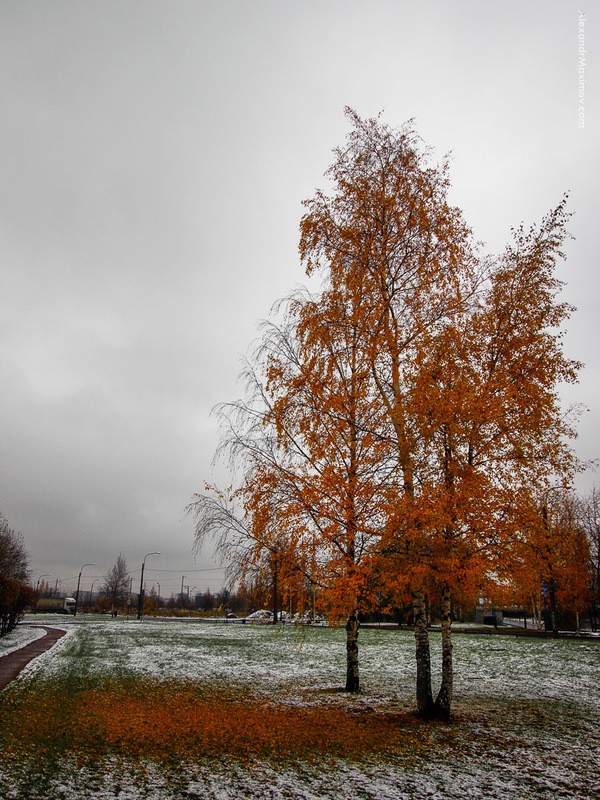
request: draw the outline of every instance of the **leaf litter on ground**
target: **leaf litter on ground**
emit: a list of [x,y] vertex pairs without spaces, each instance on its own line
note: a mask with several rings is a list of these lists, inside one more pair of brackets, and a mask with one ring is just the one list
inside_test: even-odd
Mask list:
[[[33,800],[32,786],[40,800],[201,797],[228,798],[373,798],[393,800],[411,797],[568,798],[586,800],[600,789],[600,715],[596,698],[600,675],[600,648],[597,642],[552,640],[455,636],[456,695],[454,720],[449,723],[420,723],[412,716],[414,684],[414,644],[410,631],[367,629],[361,631],[361,693],[354,697],[340,690],[345,668],[344,630],[167,621],[118,619],[87,622],[70,628],[69,635],[24,671],[21,678],[3,693],[1,742],[5,756],[0,770],[0,794],[14,800]],[[434,640],[434,663],[440,645]]]

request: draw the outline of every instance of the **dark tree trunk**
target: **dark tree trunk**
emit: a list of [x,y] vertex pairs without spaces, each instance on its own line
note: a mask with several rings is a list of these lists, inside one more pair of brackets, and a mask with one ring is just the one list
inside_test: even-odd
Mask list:
[[556,594],[556,584],[554,578],[551,578],[549,582],[550,611],[550,623],[554,639],[558,637],[557,615]]
[[359,684],[359,654],[358,645],[359,623],[358,614],[355,609],[348,617],[346,625],[346,639],[347,661],[346,684],[345,690],[348,692],[358,692],[360,687]]
[[416,653],[417,678],[416,686],[417,713],[420,718],[429,719],[434,715],[434,706],[431,682],[431,663],[427,624],[427,615],[425,598],[422,592],[413,592],[413,611]]
[[278,620],[278,567],[277,554],[273,558],[273,615],[272,624],[277,624]]
[[451,595],[448,587],[444,587],[441,600],[442,608],[442,676],[441,686],[435,704],[435,717],[446,720],[450,719],[453,687],[453,665],[451,631]]

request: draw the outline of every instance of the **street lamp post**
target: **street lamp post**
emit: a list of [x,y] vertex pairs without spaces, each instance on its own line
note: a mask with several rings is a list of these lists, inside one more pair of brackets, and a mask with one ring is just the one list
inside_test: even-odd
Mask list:
[[153,552],[146,554],[143,561],[141,571],[140,590],[138,600],[138,606],[137,619],[141,620],[143,612],[143,582],[145,563],[146,558],[152,555],[160,555],[162,551],[153,551]]
[[51,574],[42,574],[38,579],[36,584],[35,595],[35,610],[37,610],[37,605],[39,598],[39,588],[42,578],[51,576],[49,575]]
[[90,562],[82,565],[80,572],[79,572],[75,602],[74,612],[74,616],[76,616],[78,608],[79,596],[81,578],[84,567],[89,566],[96,566],[95,563]]

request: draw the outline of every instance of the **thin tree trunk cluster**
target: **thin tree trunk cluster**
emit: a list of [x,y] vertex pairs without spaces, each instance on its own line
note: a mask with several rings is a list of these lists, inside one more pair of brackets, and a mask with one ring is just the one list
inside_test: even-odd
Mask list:
[[[346,624],[346,691],[359,691],[359,612],[378,591],[402,606],[411,597],[415,639],[417,713],[424,718],[450,718],[453,699],[451,604],[472,602],[502,568],[522,597],[539,588],[542,545],[550,547],[550,575],[571,575],[585,559],[584,546],[556,515],[540,519],[540,502],[554,475],[567,487],[577,462],[566,441],[574,435],[569,419],[559,414],[558,382],[575,382],[579,365],[563,355],[560,327],[571,311],[558,297],[561,287],[553,272],[567,234],[566,198],[529,232],[519,227],[501,256],[483,256],[460,210],[448,204],[448,163],[432,167],[411,123],[396,131],[376,119],[363,119],[347,108],[352,130],[327,173],[333,190],[307,199],[300,227],[300,256],[308,275],[321,272],[324,289],[316,296],[300,292],[279,305],[281,316],[263,327],[263,336],[244,371],[249,400],[222,406],[223,446],[232,461],[242,464],[243,481],[236,491],[196,499],[197,542],[216,534],[222,556],[236,562],[241,573],[264,570],[265,554],[277,552],[281,558],[274,594],[274,620],[277,612],[277,593],[293,575],[306,574],[322,600]],[[428,601],[441,613],[441,686],[433,694]],[[581,580],[574,594],[587,598]],[[554,584],[550,601],[556,619]]]

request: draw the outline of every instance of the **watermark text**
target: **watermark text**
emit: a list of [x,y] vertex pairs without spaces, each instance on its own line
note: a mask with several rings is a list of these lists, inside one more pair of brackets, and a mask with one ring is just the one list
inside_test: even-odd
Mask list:
[[585,78],[586,62],[585,31],[585,24],[587,20],[586,12],[579,10],[578,19],[578,125],[581,129],[585,127],[585,86],[586,82]]

